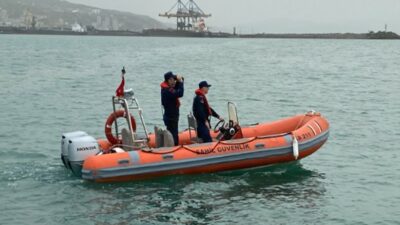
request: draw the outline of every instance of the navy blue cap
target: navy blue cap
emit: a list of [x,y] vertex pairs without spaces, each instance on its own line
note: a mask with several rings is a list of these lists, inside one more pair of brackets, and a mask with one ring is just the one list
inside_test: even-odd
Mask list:
[[207,87],[211,87],[213,85],[208,84],[207,81],[201,81],[199,84],[199,88]]
[[168,79],[172,78],[176,79],[176,75],[174,74],[172,74],[174,73],[170,71],[166,73],[165,72],[164,77],[165,81],[170,80]]

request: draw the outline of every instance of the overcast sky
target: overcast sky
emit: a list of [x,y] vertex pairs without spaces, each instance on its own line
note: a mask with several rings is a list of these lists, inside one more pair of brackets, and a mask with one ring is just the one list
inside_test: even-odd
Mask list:
[[[366,32],[370,30],[383,30],[385,24],[388,24],[388,29],[400,33],[400,0],[197,0],[198,5],[207,13],[211,13],[212,17],[206,20],[206,24],[214,31],[221,30],[231,31],[235,25],[240,33],[261,32],[274,33],[285,32],[295,32],[299,33],[310,32]],[[161,18],[158,17],[158,13],[167,11],[177,0],[69,0],[69,1],[103,8],[127,11],[138,14],[148,15],[163,22],[167,22],[174,23],[174,21]]]

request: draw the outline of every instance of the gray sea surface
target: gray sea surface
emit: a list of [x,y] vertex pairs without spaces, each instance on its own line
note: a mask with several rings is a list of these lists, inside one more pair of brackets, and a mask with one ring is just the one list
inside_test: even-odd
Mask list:
[[[336,40],[225,39],[55,36],[0,35],[0,224],[119,224],[372,224],[400,224],[400,68],[400,41]],[[60,139],[63,132],[83,130],[96,137],[104,137],[104,123],[112,109],[111,98],[120,81],[120,70],[123,65],[127,70],[127,87],[132,87],[141,103],[148,126],[162,125],[159,86],[164,73],[170,70],[185,76],[185,95],[182,101],[180,129],[188,127],[185,116],[190,110],[195,88],[200,80],[206,80],[213,85],[209,95],[210,104],[222,115],[227,115],[226,101],[234,101],[237,105],[241,124],[271,121],[303,113],[313,109],[322,113],[331,123],[330,139],[319,151],[300,162],[260,169],[188,176],[176,176],[146,181],[110,184],[94,184],[77,178],[64,168],[60,160]]]

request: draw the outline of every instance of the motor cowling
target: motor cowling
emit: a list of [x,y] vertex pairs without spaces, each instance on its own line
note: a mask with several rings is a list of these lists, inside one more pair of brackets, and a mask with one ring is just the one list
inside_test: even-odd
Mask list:
[[78,176],[81,176],[81,172],[83,163],[85,159],[91,156],[98,154],[100,151],[99,145],[96,139],[92,137],[87,135],[88,136],[76,137],[72,138],[69,140],[68,151],[68,157],[70,165],[70,167],[73,173]]
[[69,159],[68,155],[68,151],[69,141],[73,138],[88,136],[88,135],[86,132],[82,131],[74,131],[76,132],[71,132],[62,134],[61,145],[61,159],[63,163],[66,168],[70,169]]

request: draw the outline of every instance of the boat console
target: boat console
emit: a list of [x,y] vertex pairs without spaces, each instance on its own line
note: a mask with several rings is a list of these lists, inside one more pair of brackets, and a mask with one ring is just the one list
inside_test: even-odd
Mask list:
[[217,123],[214,128],[214,132],[216,133],[220,132],[217,136],[217,140],[221,141],[234,139],[241,138],[242,138],[241,131],[241,129],[237,113],[237,109],[236,104],[232,102],[228,102],[228,121],[222,120]]

